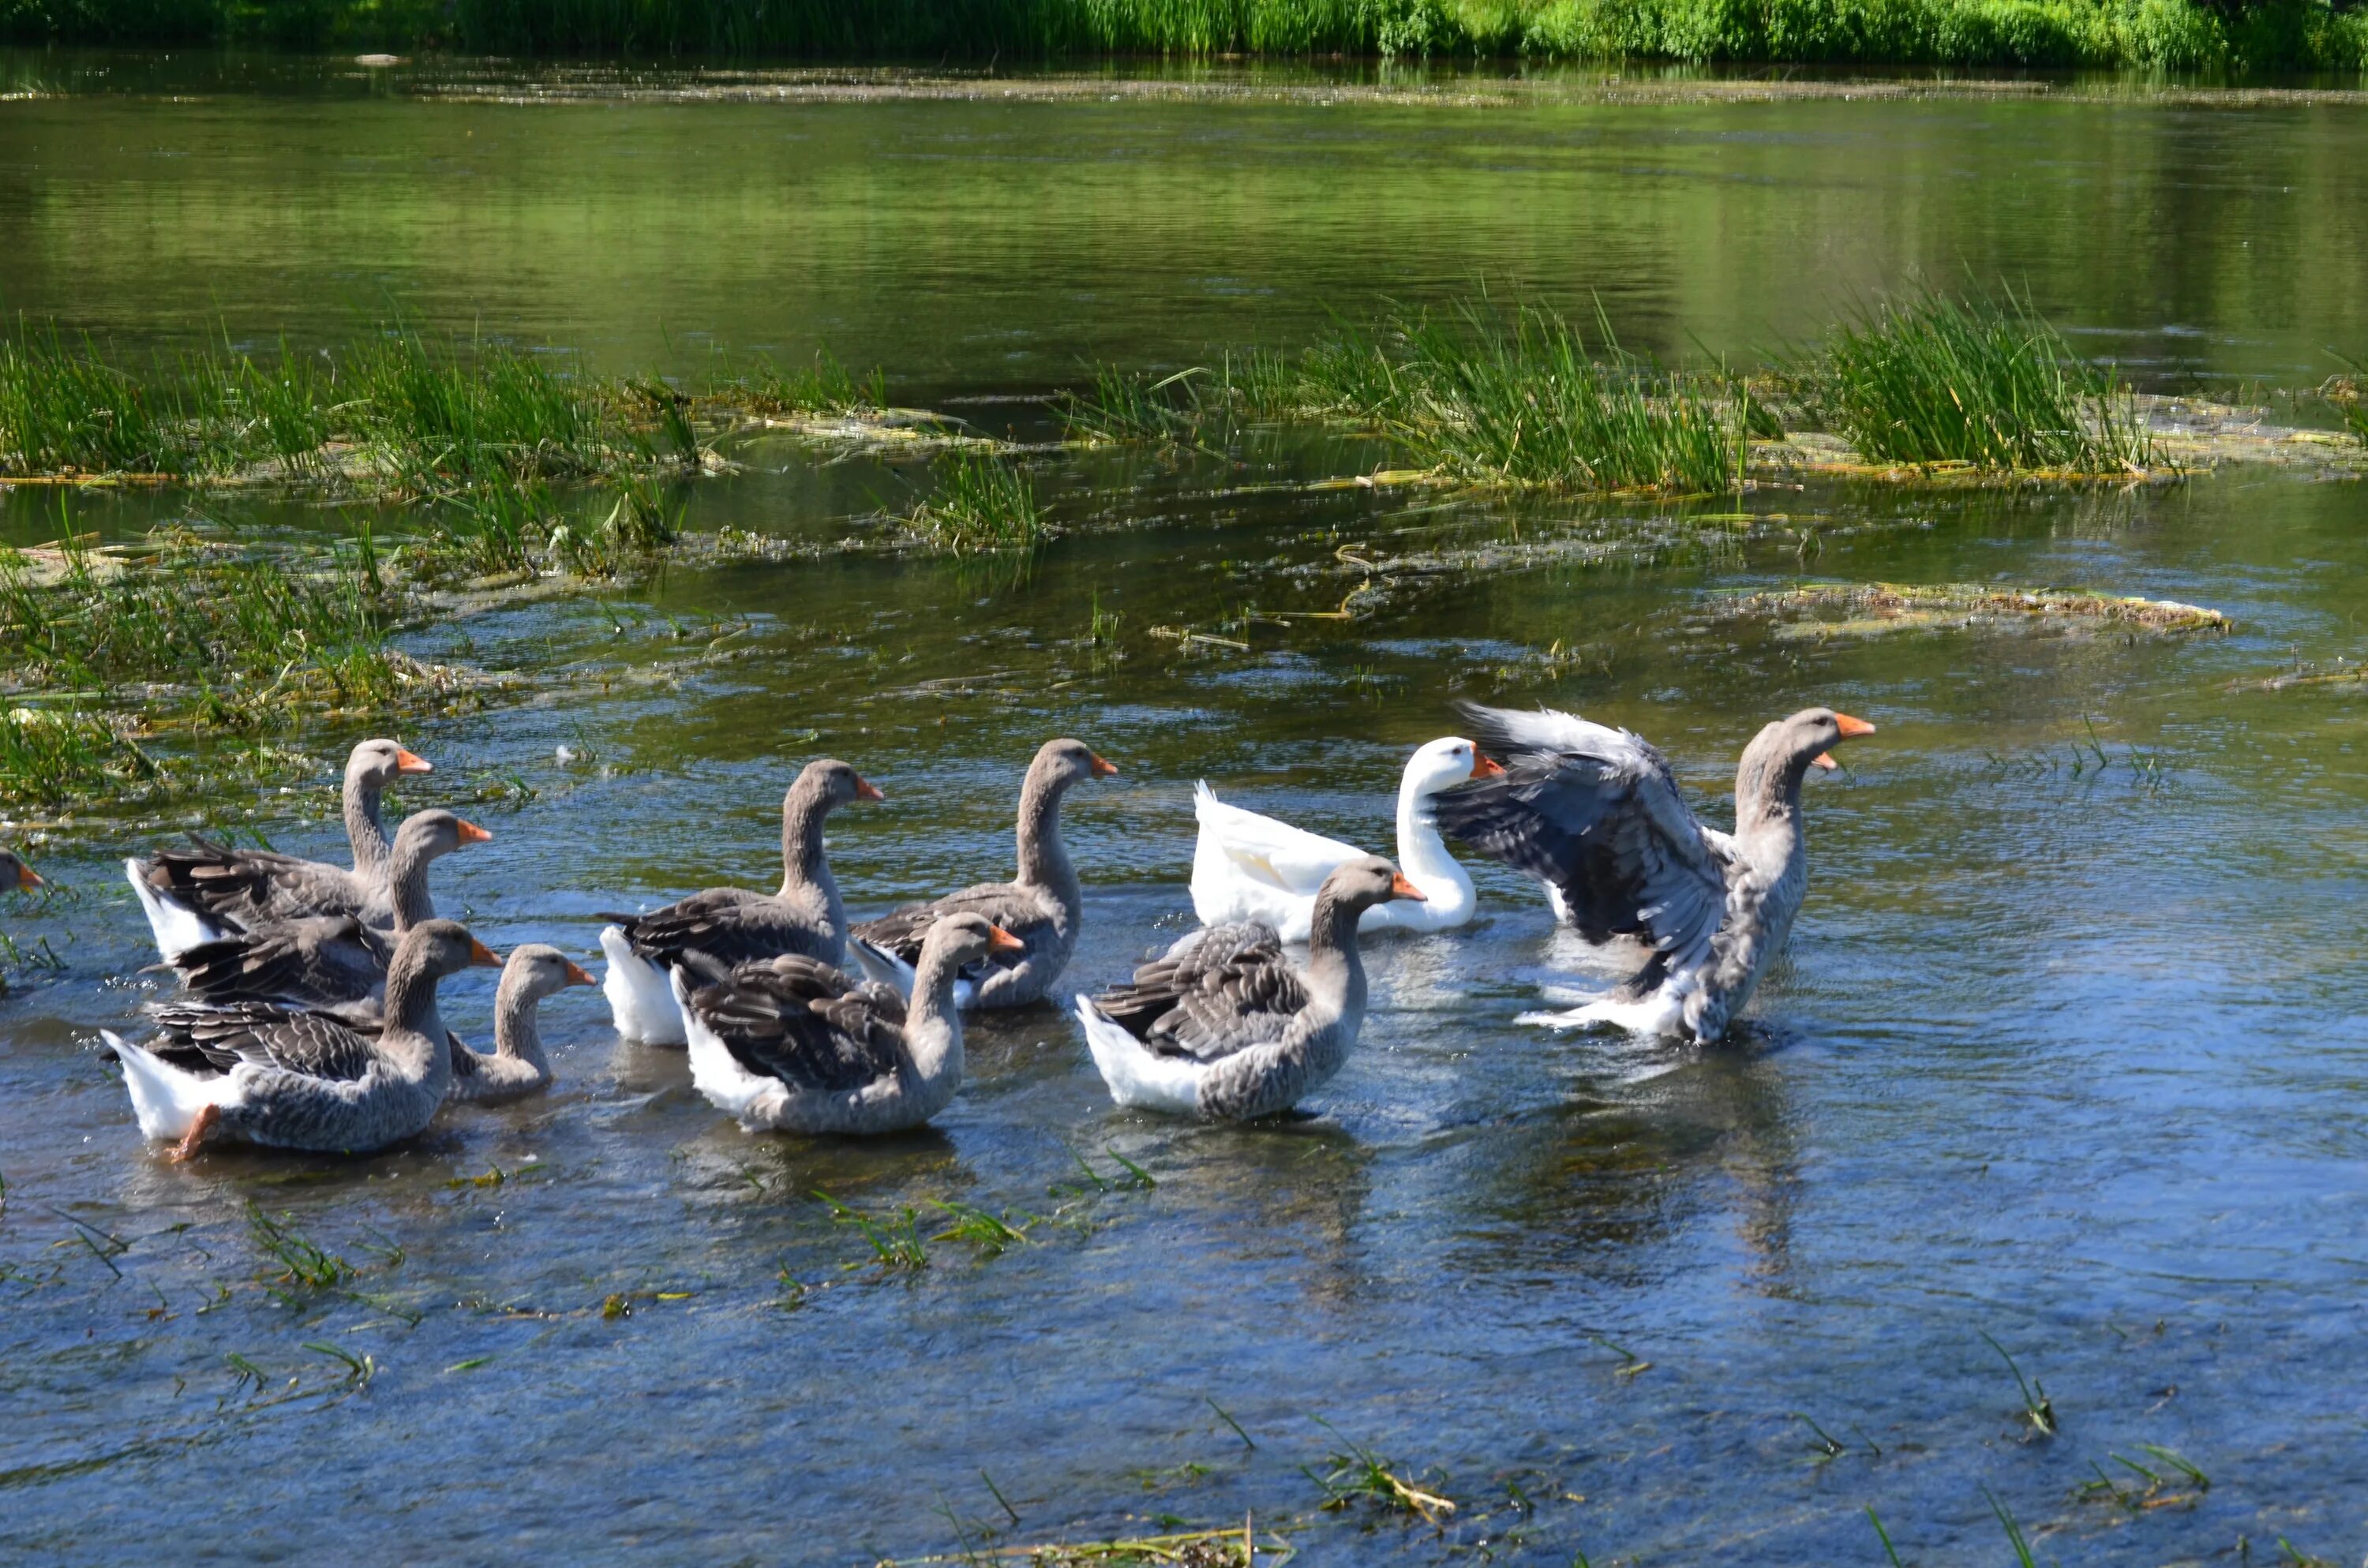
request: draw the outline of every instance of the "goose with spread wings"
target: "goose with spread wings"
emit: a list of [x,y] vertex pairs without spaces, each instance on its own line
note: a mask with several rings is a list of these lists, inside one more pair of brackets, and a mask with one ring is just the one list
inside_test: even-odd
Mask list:
[[1872,723],[1819,706],[1767,724],[1743,751],[1736,783],[1736,830],[1725,834],[1702,824],[1685,801],[1665,757],[1639,735],[1552,710],[1523,712],[1459,703],[1474,735],[1506,771],[1442,794],[1436,805],[1442,832],[1543,882],[1557,916],[1591,944],[1633,937],[1650,950],[1641,970],[1607,996],[1568,1011],[1524,1017],[1564,1027],[1605,1026],[1710,1041],[1723,1035],[1786,937],[1804,894],[1807,872],[1800,794],[1808,769],[1835,767],[1828,751],[1841,741],[1874,733]]

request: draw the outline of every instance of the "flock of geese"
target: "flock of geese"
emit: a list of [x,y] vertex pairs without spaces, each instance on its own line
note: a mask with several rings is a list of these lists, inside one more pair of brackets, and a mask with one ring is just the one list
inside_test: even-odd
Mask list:
[[[1084,890],[1060,833],[1062,801],[1076,784],[1119,772],[1077,739],[1053,739],[1036,752],[1019,795],[1017,877],[851,923],[825,855],[824,824],[834,810],[883,797],[844,761],[813,761],[786,791],[780,890],[709,889],[647,914],[608,917],[599,981],[551,946],[521,945],[505,961],[454,921],[436,917],[427,884],[433,860],[492,835],[445,810],[422,811],[385,833],[382,792],[431,765],[388,739],[356,745],[343,784],[351,868],[200,840],[124,864],[178,992],[147,1006],[154,1031],[139,1044],[107,1032],[142,1132],[186,1159],[216,1140],[322,1152],[370,1151],[417,1134],[448,1100],[500,1101],[541,1090],[552,1076],[535,1026],[539,1001],[568,985],[602,985],[620,1036],[687,1049],[693,1085],[747,1130],[869,1135],[923,1123],[951,1102],[964,1077],[963,1014],[1027,1006],[1049,997],[1076,949]],[[1201,784],[1190,894],[1202,925],[1109,990],[1074,1001],[1092,1058],[1118,1104],[1210,1119],[1248,1119],[1284,1110],[1337,1073],[1356,1042],[1367,1000],[1360,934],[1456,929],[1474,917],[1476,892],[1445,837],[1538,879],[1559,918],[1592,944],[1633,940],[1644,960],[1623,984],[1576,1009],[1525,1019],[1716,1040],[1786,937],[1806,885],[1801,787],[1839,741],[1873,733],[1867,722],[1818,707],[1766,725],[1741,756],[1731,835],[1698,820],[1660,754],[1636,735],[1553,710],[1520,712],[1459,703],[1472,733],[1424,744],[1406,766],[1396,811],[1399,864],[1222,801]],[[438,982],[472,965],[501,968],[490,1052],[449,1029],[438,1006]],[[0,880],[32,887],[38,876],[0,853]]]

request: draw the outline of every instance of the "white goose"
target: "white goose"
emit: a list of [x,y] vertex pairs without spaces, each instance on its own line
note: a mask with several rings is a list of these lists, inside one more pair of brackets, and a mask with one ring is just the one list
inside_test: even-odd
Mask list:
[[[1318,891],[1333,869],[1364,857],[1365,851],[1219,801],[1204,781],[1195,785],[1199,828],[1190,888],[1196,913],[1204,926],[1254,921],[1269,926],[1286,942],[1308,941]],[[1504,771],[1465,738],[1449,737],[1429,742],[1414,752],[1402,775],[1397,811],[1398,864],[1424,901],[1378,903],[1361,915],[1359,930],[1401,929],[1432,933],[1469,923],[1476,907],[1476,893],[1467,873],[1446,848],[1435,819],[1434,800],[1440,792],[1471,779],[1491,778]]]

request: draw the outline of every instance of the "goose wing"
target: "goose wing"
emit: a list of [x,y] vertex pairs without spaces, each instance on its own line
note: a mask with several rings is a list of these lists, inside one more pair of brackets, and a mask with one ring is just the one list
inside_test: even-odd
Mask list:
[[782,953],[817,954],[822,937],[779,897],[735,889],[717,888],[695,893],[664,908],[638,916],[615,916],[635,953],[663,969],[681,960],[687,953],[700,953],[727,967],[772,958]]
[[1725,909],[1726,855],[1687,806],[1664,756],[1637,735],[1551,710],[1524,713],[1459,702],[1458,709],[1485,752],[1504,761],[1505,773],[1459,786],[1435,798],[1440,828],[1476,850],[1546,882],[1558,893],[1573,926],[1591,943],[1628,935],[1651,943],[1667,966],[1681,967],[1705,957]]
[[1220,852],[1234,873],[1292,895],[1313,897],[1333,869],[1365,853],[1359,848],[1220,801],[1203,781],[1195,785],[1195,808],[1200,834]]
[[219,1006],[183,1002],[155,1004],[150,1010],[165,1037],[150,1048],[154,1054],[192,1071],[225,1074],[242,1063],[276,1068],[298,1075],[329,1081],[359,1081],[380,1059],[375,1039],[326,1014],[248,1001]]
[[[911,905],[853,927],[853,935],[894,954],[908,965],[917,965],[922,943],[930,928],[941,918],[959,914],[978,914],[1031,947],[1052,932],[1060,913],[1053,898],[1042,890],[1015,883],[976,885],[928,903]],[[984,963],[965,967],[965,975],[984,972],[985,963],[1010,969],[1024,960],[1025,954],[991,951]]]
[[1277,933],[1262,923],[1249,922],[1209,927],[1186,937],[1160,958],[1138,967],[1130,982],[1094,997],[1094,1004],[1156,1054],[1210,1062],[1281,1039],[1309,999],[1303,981],[1284,959]]
[[249,926],[274,919],[367,914],[356,877],[344,868],[259,849],[236,849],[192,833],[190,847],[163,849],[142,865],[142,873],[154,892],[172,899],[216,921]]
[[268,1000],[312,1008],[337,1007],[367,1000],[381,991],[392,947],[386,937],[352,917],[320,917],[262,926],[250,934],[232,936],[186,949],[169,963],[180,974],[185,990],[212,1004]]
[[726,981],[690,993],[689,1005],[699,1019],[748,1072],[776,1078],[797,1088],[826,1092],[857,1089],[899,1071],[905,1059],[903,1001],[891,988],[859,983],[834,967],[795,954],[738,967]]

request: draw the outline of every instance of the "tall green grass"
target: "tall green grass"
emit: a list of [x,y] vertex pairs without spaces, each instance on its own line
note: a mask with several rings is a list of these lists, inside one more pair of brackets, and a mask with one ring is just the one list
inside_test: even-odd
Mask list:
[[0,807],[56,809],[96,795],[109,794],[162,778],[163,767],[106,716],[76,710],[0,705]]
[[936,488],[911,514],[907,523],[916,537],[935,551],[959,555],[1031,549],[1048,535],[1048,520],[1039,506],[1027,476],[1017,464],[996,455],[964,450],[952,453],[935,467]]
[[1331,55],[1549,60],[1607,59],[2283,70],[2358,70],[2368,58],[2368,11],[2312,0],[2197,5],[2193,0],[0,0],[0,37],[152,44],[204,40],[544,55],[1030,60],[1093,56]]
[[2142,468],[2152,460],[2152,444],[2130,398],[2114,375],[2081,361],[2055,329],[2010,295],[2000,301],[1932,293],[1903,302],[1883,304],[1832,330],[1798,381],[1804,404],[1870,460],[1909,463],[1959,461],[2008,470],[2054,469],[2099,473]]
[[298,571],[288,561],[174,546],[154,562],[112,571],[69,546],[61,571],[39,578],[17,551],[0,551],[0,690],[68,692],[95,702],[138,696],[151,710],[169,706],[154,689],[165,686],[193,694],[189,717],[212,728],[282,728],[303,708],[381,711],[401,705],[403,682],[375,605],[360,574],[335,570]]

